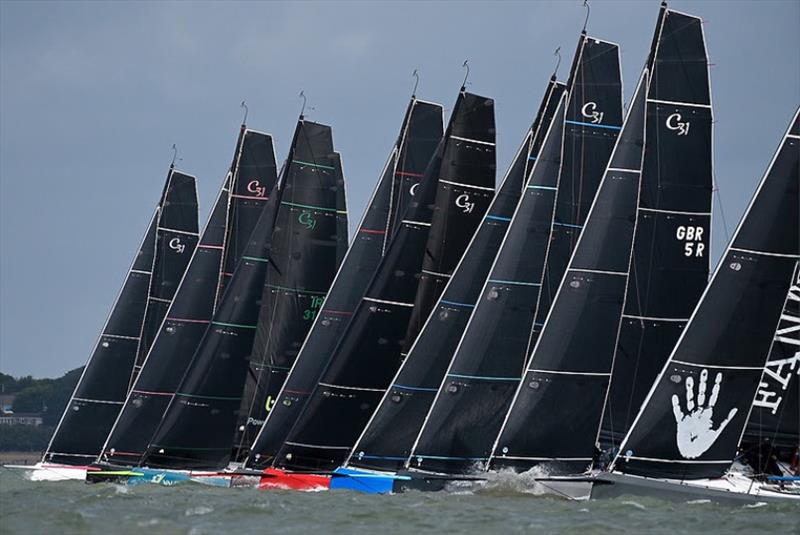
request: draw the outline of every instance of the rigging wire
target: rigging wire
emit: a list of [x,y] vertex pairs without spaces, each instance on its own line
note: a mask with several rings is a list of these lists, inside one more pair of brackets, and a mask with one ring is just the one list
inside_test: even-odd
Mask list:
[[462,65],[466,70],[464,78],[461,89],[461,91],[465,91],[466,89],[467,82],[470,72],[470,68],[468,63],[469,59],[465,59]]
[[244,109],[244,115],[242,121],[242,126],[245,126],[247,120],[249,109],[247,105],[245,100],[243,100],[240,105],[240,107]]
[[590,6],[588,0],[583,0],[583,5],[586,9],[586,14],[581,34],[586,35],[587,31],[587,27],[590,15]]
[[419,83],[420,79],[419,76],[418,69],[414,69],[411,76],[415,78],[415,82],[413,88],[411,97],[416,99],[416,93]]
[[170,165],[170,169],[173,169],[176,161],[180,161],[183,159],[178,158],[178,152],[177,147],[175,143],[173,143],[171,148],[173,152],[173,157]]
[[561,46],[559,46],[555,49],[554,54],[555,57],[556,55],[557,59],[556,65],[552,74],[551,78],[553,81],[557,80],[557,73],[559,69],[562,59],[562,57],[560,51],[561,50]]

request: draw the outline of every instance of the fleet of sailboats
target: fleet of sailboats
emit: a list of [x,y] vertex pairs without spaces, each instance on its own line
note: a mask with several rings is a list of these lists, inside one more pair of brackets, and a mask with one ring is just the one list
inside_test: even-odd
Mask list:
[[497,190],[494,100],[461,87],[445,128],[442,106],[411,96],[397,138],[349,247],[344,171],[331,127],[299,117],[286,161],[278,170],[272,136],[241,126],[232,161],[204,230],[198,230],[195,178],[170,167],[161,198],[97,343],[40,463],[28,468],[32,479],[174,484],[187,480],[215,485],[306,490],[341,489],[380,493],[485,485],[496,473],[526,474],[532,483],[568,499],[606,498],[629,494],[728,503],[800,501],[800,110],[796,111],[737,229],[709,282],[713,179],[713,112],[705,38],[700,18],[670,9],[661,4],[649,55],[624,113],[619,45],[581,32],[566,83],[550,78],[533,121]]

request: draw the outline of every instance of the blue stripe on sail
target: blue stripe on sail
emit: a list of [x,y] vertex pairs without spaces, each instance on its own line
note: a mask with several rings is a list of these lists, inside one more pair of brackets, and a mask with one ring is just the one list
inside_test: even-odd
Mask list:
[[437,388],[433,388],[415,387],[400,385],[396,384],[392,386],[394,387],[393,388],[403,389],[407,390],[416,391],[437,392],[439,390]]
[[481,376],[458,374],[446,374],[451,377],[471,379],[485,380],[496,381],[518,381],[521,379],[518,377],[499,377]]
[[533,286],[537,287],[542,285],[537,283],[522,281],[501,280],[499,279],[490,279],[487,281],[491,283],[506,284],[518,285]]
[[445,300],[441,299],[440,302],[442,304],[469,308],[473,308],[476,306],[473,304],[463,303]]
[[[407,457],[395,456],[365,455],[357,454],[353,456],[357,459],[377,459],[386,460],[403,461],[407,460]],[[358,477],[358,475],[355,476]],[[351,475],[353,474],[348,474]],[[388,476],[383,476],[386,477]]]
[[529,156],[528,160],[533,161],[534,161],[538,158],[535,156]]
[[511,221],[511,218],[491,215],[486,215],[486,219],[488,219],[507,222]]
[[553,225],[556,226],[560,226],[572,228],[582,228],[583,226],[581,225],[569,224],[557,222],[553,222]]
[[606,125],[589,123],[585,122],[569,120],[565,120],[565,123],[596,128],[608,129],[613,130],[621,130],[621,126]]

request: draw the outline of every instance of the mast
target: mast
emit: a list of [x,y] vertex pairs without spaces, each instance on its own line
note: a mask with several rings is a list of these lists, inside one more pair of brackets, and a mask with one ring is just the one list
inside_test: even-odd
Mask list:
[[[473,154],[484,154],[494,139],[494,131],[478,132],[468,125],[488,125],[494,123],[483,118],[493,112],[493,100],[461,91],[445,135],[428,167],[381,264],[355,312],[326,369],[276,458],[276,465],[288,468],[335,468],[341,464],[378,403],[398,367],[426,255],[426,246],[437,255],[434,259],[451,258],[448,248],[431,248],[431,243],[449,243],[432,224],[447,222],[454,236],[466,228],[476,229],[489,200],[475,193],[473,186],[486,187],[494,182],[494,165],[478,166],[461,176],[455,174],[466,162],[475,161]],[[456,200],[465,199],[474,206],[470,211],[456,205]],[[454,237],[453,242],[461,247],[467,246]]]
[[645,106],[647,90],[647,72],[641,78],[599,189],[549,315],[540,331],[533,351],[492,450],[491,467],[523,471],[543,462],[548,463],[548,473],[581,473],[591,464],[614,352],[614,345],[621,318],[634,235],[637,225],[637,211],[642,163],[645,146]]
[[[98,461],[124,465],[138,464],[181,381],[216,308],[219,288],[225,278],[223,268],[227,250],[236,247],[252,232],[252,212],[264,209],[268,192],[278,180],[272,140],[270,136],[246,130],[239,137],[244,147],[241,151],[237,148],[235,162],[253,161],[252,175],[244,176],[232,169],[226,176],[199,242],[140,371],[105,442]],[[263,138],[263,142],[253,144],[245,143],[250,135]],[[269,189],[249,192],[248,185],[253,189],[254,182]],[[256,152],[251,155],[247,147],[252,147]]]
[[541,147],[541,143],[565,86],[553,78],[549,82],[537,115],[526,135],[498,191],[472,240],[437,304],[376,410],[348,458],[347,465],[371,468],[400,469],[407,457],[471,313],[522,192],[524,183]]
[[617,337],[611,382],[604,410],[600,442],[604,449],[618,445],[649,388],[673,348],[708,281],[713,166],[712,155],[713,124],[707,55],[701,19],[662,7],[656,27],[654,42],[647,65],[650,78],[648,86],[645,138],[646,142],[637,226],[622,322]]
[[[406,463],[410,468],[448,473],[471,471],[476,463],[488,460],[494,438],[501,425],[526,361],[528,343],[548,255],[561,254],[558,250],[550,250],[555,227],[574,230],[583,224],[588,208],[574,192],[592,195],[598,183],[619,131],[622,111],[618,47],[614,44],[582,35],[579,41],[571,82],[561,99],[526,186],[468,324]],[[563,192],[567,199],[564,203],[581,209],[559,211],[559,197]],[[582,181],[584,186],[576,185],[572,180]]]
[[196,244],[197,238],[197,195],[195,178],[175,170],[170,167],[160,200],[100,335],[43,457],[43,461],[74,465],[84,465],[92,462],[97,456],[126,396],[138,346],[148,331],[145,316],[148,305],[154,296],[169,302]]
[[347,247],[347,213],[342,209],[344,185],[339,154],[334,151],[331,127],[301,119],[298,123],[281,183],[281,198],[271,245],[271,263],[267,267],[254,343],[236,428],[235,456],[239,461],[247,454],[278,394],[301,346],[322,305],[340,263],[341,253]]
[[693,479],[721,477],[733,461],[765,370],[767,359],[800,255],[800,113],[798,109],[706,290],[681,336],[650,390],[609,469],[632,475],[663,478]]
[[254,442],[247,465],[262,468],[270,463],[277,452],[317,382],[378,266],[383,255],[388,237],[393,235],[399,221],[395,221],[399,204],[405,204],[437,145],[442,136],[442,109],[440,105],[425,102],[412,98],[407,107],[400,133],[365,211],[355,236],[321,308],[284,384]]

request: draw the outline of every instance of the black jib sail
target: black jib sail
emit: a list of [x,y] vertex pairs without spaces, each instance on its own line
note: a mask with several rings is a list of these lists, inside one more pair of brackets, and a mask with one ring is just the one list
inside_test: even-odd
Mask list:
[[[482,172],[465,164],[477,163],[475,154],[486,154],[494,140],[494,129],[492,100],[468,93],[461,89],[445,135],[429,165],[399,228],[366,293],[359,303],[347,329],[307,404],[276,458],[277,466],[303,469],[336,468],[343,462],[378,403],[398,368],[428,246],[437,254],[450,258],[452,253],[445,249],[437,251],[431,243],[447,243],[448,234],[463,248],[467,242],[454,237],[475,230],[489,203],[490,192],[481,188],[489,188],[494,182],[494,157],[480,159],[485,167]],[[475,207],[469,212],[455,203],[467,196]],[[431,221],[453,225],[442,235],[442,230],[430,227]],[[486,131],[477,131],[476,125],[483,125]]]
[[[744,440],[748,447],[755,450],[750,458],[767,457],[773,455],[792,458],[800,447],[800,271],[798,271],[790,288],[766,366],[753,405]],[[755,461],[761,472],[766,462],[766,458]]]
[[301,346],[320,309],[337,271],[347,244],[347,215],[344,206],[344,187],[339,155],[334,152],[331,126],[306,121],[301,118],[297,126],[281,185],[281,198],[271,244],[270,263],[267,268],[254,344],[240,410],[235,441],[236,460],[242,460],[247,454],[278,394]]
[[662,478],[695,479],[720,477],[728,470],[733,461],[763,374],[772,343],[800,255],[800,132],[798,110],[715,273],[678,342],[655,381],[624,440],[610,469],[632,475]]
[[[494,442],[523,371],[537,303],[545,269],[557,269],[563,262],[547,261],[549,255],[570,254],[569,248],[553,248],[554,239],[567,244],[583,223],[589,208],[585,201],[594,196],[620,128],[622,111],[621,78],[617,45],[581,35],[569,84],[545,138],[531,174],[475,308],[414,446],[408,463],[410,468],[448,473],[468,472],[478,463],[488,461]],[[558,202],[563,191],[566,201]]]
[[[230,247],[237,247],[251,235],[255,221],[252,217],[253,210],[263,210],[267,200],[267,194],[278,180],[272,140],[270,136],[246,129],[237,147],[234,165],[226,177],[194,254],[144,362],[142,368],[108,437],[98,461],[132,466],[138,464],[152,437],[195,352],[216,308],[218,288],[223,279],[223,266]],[[246,177],[240,173],[236,163],[248,162]],[[249,136],[262,138],[263,142],[249,142]]]
[[192,255],[198,239],[198,208],[195,178],[170,168],[161,198],[107,321],[43,457],[43,461],[75,465],[87,465],[96,459],[126,397],[138,347],[150,334],[144,320],[147,307],[154,297],[165,303],[169,303]]
[[418,182],[443,134],[441,106],[412,98],[408,106],[400,133],[340,269],[286,380],[255,441],[246,465],[256,467],[268,466],[282,444],[324,369],[377,267],[385,251],[385,246],[400,221],[395,221],[399,206],[406,206],[411,190]]
[[565,86],[553,78],[549,83],[537,115],[473,239],[438,302],[381,402],[351,453],[348,464],[361,467],[397,470],[404,464],[466,325],[523,190],[523,186],[541,146],[541,141],[550,123]]
[[[707,57],[701,19],[662,7],[647,65],[650,79],[647,96],[645,127],[646,148],[642,165],[642,187],[640,192],[639,213],[622,322],[617,340],[611,382],[604,413],[600,441],[606,447],[617,445],[629,427],[632,419],[682,331],[708,280],[708,251],[712,197],[712,114]],[[677,248],[664,244],[681,244]]]

